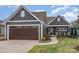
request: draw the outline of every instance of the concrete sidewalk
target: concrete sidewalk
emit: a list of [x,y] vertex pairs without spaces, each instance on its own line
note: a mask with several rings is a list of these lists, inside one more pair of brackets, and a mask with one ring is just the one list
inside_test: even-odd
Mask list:
[[51,37],[51,42],[45,43],[39,43],[36,45],[45,45],[56,44],[58,43],[58,41],[56,37]]

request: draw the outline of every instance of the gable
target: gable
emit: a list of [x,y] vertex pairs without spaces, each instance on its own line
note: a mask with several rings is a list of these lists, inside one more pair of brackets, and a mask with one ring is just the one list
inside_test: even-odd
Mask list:
[[[15,21],[18,20],[36,20],[36,18],[35,18],[28,12],[23,8],[11,19],[10,20],[10,21],[15,20]],[[25,11],[25,16],[23,17],[21,17],[21,11]]]
[[69,25],[69,24],[65,19],[64,17],[58,16],[52,20],[49,24],[50,25]]
[[[27,9],[23,6],[20,6],[18,9],[7,18],[4,23],[6,23],[10,21],[12,22],[17,21],[17,22],[20,21],[24,21],[22,22],[26,21],[24,22],[28,21],[32,21],[30,22],[34,21],[38,22],[37,21],[41,23],[43,22],[38,19],[40,18],[38,18]],[[25,15],[22,15],[22,16],[26,16],[25,17],[21,17],[21,15],[21,11],[23,11],[24,9],[25,13]],[[23,12],[23,13],[24,13],[24,12]]]

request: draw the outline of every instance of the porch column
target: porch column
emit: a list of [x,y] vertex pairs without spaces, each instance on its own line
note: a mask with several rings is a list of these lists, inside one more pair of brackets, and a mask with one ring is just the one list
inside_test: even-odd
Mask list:
[[41,23],[41,39],[43,36],[43,23]]
[[4,36],[6,39],[6,25],[5,28],[5,32]]
[[4,32],[5,30],[4,34],[4,38],[7,39],[7,34],[6,36],[7,32],[6,34],[7,30],[6,23],[5,25]]
[[7,33],[6,31],[7,35],[5,36],[7,36],[7,40],[9,40],[9,26],[7,24]]

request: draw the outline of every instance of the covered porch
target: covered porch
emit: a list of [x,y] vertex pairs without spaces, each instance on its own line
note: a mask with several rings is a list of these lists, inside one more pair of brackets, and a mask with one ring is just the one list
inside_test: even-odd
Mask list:
[[46,34],[51,35],[56,35],[54,36],[61,35],[69,35],[70,31],[69,33],[69,28],[67,27],[57,26],[59,27],[47,27],[46,30]]

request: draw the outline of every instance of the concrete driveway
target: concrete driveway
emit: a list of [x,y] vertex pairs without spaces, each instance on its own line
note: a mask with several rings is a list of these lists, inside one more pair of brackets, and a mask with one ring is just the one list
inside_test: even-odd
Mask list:
[[33,47],[37,44],[38,44],[38,40],[7,40],[5,41],[0,41],[0,53],[26,53],[27,52]]

